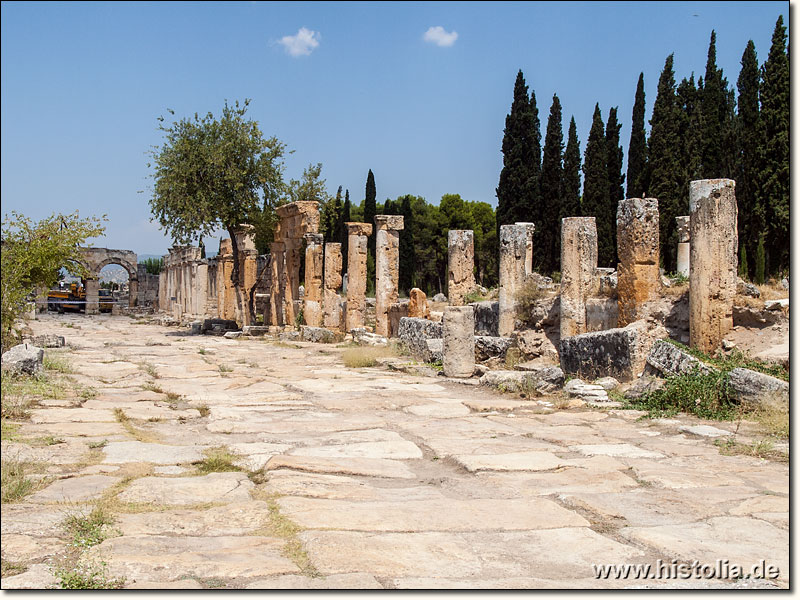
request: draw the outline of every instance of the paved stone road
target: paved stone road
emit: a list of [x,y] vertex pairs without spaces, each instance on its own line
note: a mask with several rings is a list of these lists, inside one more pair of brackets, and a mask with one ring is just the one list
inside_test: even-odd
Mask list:
[[[750,585],[728,581],[600,580],[593,578],[592,563],[698,562],[713,565],[719,558],[748,568],[762,560],[780,567],[779,587],[788,587],[788,465],[750,457],[721,455],[711,439],[684,431],[697,419],[639,420],[640,412],[614,410],[549,411],[543,405],[436,378],[423,378],[376,368],[346,369],[335,346],[200,337],[122,317],[45,316],[33,324],[35,332],[65,335],[76,382],[97,389],[95,398],[52,400],[33,410],[31,420],[20,427],[16,438],[56,437],[53,446],[3,441],[3,455],[44,462],[52,482],[20,503],[2,506],[3,560],[30,566],[27,572],[3,579],[3,588],[56,584],[50,568],[68,548],[62,524],[65,514],[100,500],[115,512],[115,536],[85,551],[83,560],[106,561],[109,577],[123,577],[132,588],[264,587],[315,588],[453,588],[738,587]],[[247,472],[200,473],[195,465],[209,448],[222,446],[238,454]],[[733,424],[712,423],[717,428],[733,430]]]

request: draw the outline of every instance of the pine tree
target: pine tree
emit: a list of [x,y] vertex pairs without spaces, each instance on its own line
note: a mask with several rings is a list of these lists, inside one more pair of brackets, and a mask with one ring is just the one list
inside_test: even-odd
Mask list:
[[761,174],[761,194],[765,207],[768,235],[765,250],[767,257],[767,274],[777,274],[789,266],[789,212],[790,208],[789,183],[789,63],[786,47],[786,29],[781,15],[776,22],[768,58],[762,69],[761,112],[765,135],[763,149],[764,163]]
[[563,192],[563,170],[562,163],[564,147],[563,141],[562,118],[561,106],[558,97],[554,94],[547,125],[543,155],[541,178],[541,205],[542,209],[541,224],[541,230],[537,225],[537,237],[542,241],[534,246],[541,248],[540,259],[537,263],[538,268],[541,272],[549,274],[558,268],[560,245],[560,221],[561,203]]
[[623,156],[623,151],[620,145],[620,133],[621,127],[617,119],[617,107],[612,107],[610,111],[605,133],[606,151],[606,160],[609,188],[607,209],[604,216],[609,221],[608,226],[611,232],[611,254],[608,260],[610,265],[616,267],[617,259],[616,215],[618,203],[625,198],[623,184],[626,176],[622,174]]
[[687,214],[688,200],[684,192],[687,182],[682,174],[680,151],[681,144],[679,132],[680,111],[676,102],[675,83],[673,67],[674,55],[668,55],[659,80],[658,89],[651,120],[651,132],[648,149],[648,157],[650,180],[646,195],[658,199],[659,209],[661,257],[664,267],[668,271],[674,271],[676,267],[677,237],[675,217]]
[[645,125],[645,98],[643,73],[640,73],[635,96],[635,100],[632,115],[632,130],[629,145],[627,169],[627,198],[642,198],[646,187],[646,173],[647,147]]
[[[736,196],[738,212],[738,238],[742,247],[740,261],[746,263],[746,255],[754,258],[749,262],[754,263],[755,252],[758,236],[765,229],[766,225],[763,205],[759,202],[758,185],[759,167],[763,159],[759,154],[763,147],[763,142],[759,105],[759,68],[754,43],[750,39],[741,58],[742,67],[737,82],[738,93],[738,113],[736,119]],[[749,272],[753,272],[750,264],[745,264],[745,269]]]
[[584,181],[582,204],[582,213],[586,216],[595,217],[596,221],[598,245],[598,266],[611,266],[614,252],[612,241],[611,223],[616,214],[612,217],[608,214],[609,200],[609,187],[607,161],[607,152],[603,120],[599,105],[595,106],[593,121],[587,141],[583,167]]
[[496,193],[498,199],[497,214],[498,233],[500,225],[513,223],[519,219],[520,207],[527,204],[532,190],[531,181],[533,177],[532,166],[534,159],[534,136],[535,120],[522,70],[517,73],[514,89],[513,100],[510,112],[506,118],[502,146],[503,164]]
[[367,266],[367,284],[368,290],[374,289],[375,270],[376,235],[374,218],[376,214],[376,187],[373,173],[370,168],[368,175],[365,188],[364,215],[364,222],[372,225],[372,234],[368,237]]
[[[563,198],[561,206],[560,219],[581,216],[581,204],[580,191],[581,181],[580,177],[581,167],[581,157],[576,124],[573,116],[569,126],[567,143],[564,156]],[[561,224],[559,220],[557,234],[560,241]]]

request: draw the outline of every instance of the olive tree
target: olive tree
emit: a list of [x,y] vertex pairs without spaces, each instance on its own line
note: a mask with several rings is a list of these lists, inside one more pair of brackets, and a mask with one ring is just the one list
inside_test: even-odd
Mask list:
[[[285,145],[274,137],[265,138],[256,122],[245,117],[249,99],[240,104],[237,100],[232,106],[225,102],[221,117],[217,118],[210,112],[202,117],[197,114],[166,125],[161,116],[159,129],[166,136],[163,144],[150,152],[154,183],[150,205],[153,217],[176,244],[189,244],[220,229],[228,231],[235,256],[239,255],[235,232],[242,224],[253,224],[267,232],[257,231],[257,236],[269,238],[275,224],[274,209],[284,196],[286,188],[283,179]],[[253,318],[253,290],[241,290],[238,261],[234,261],[231,277],[239,306]]]

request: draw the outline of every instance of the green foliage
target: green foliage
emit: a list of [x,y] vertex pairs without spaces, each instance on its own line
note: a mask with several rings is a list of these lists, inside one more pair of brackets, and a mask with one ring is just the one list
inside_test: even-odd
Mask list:
[[737,406],[730,391],[727,372],[716,371],[706,374],[696,370],[691,373],[667,378],[664,388],[654,391],[629,404],[631,408],[648,411],[650,417],[672,416],[678,412],[684,412],[694,414],[701,418],[723,420],[733,420],[737,415]]
[[637,86],[632,114],[632,127],[628,153],[627,172],[627,198],[642,198],[647,185],[646,179],[647,147],[645,127],[645,107],[644,74],[640,73]]
[[700,121],[701,159],[701,177],[707,179],[728,177],[732,175],[730,167],[731,148],[726,146],[727,138],[733,125],[728,107],[729,96],[727,80],[723,77],[723,70],[716,67],[716,33],[712,29],[707,58],[705,76],[700,87],[700,101],[701,117]]
[[103,504],[96,504],[89,513],[79,512],[67,516],[62,523],[62,527],[72,539],[72,545],[81,548],[88,548],[101,543],[111,535],[109,527],[114,523],[113,515]]
[[527,325],[532,326],[535,324],[531,319],[535,308],[539,301],[545,296],[545,292],[539,287],[535,281],[529,279],[517,290],[515,298],[516,302],[517,318]]
[[626,176],[622,173],[623,159],[623,151],[620,145],[620,133],[621,125],[617,120],[617,107],[612,107],[609,112],[609,116],[606,126],[605,140],[606,146],[606,166],[608,177],[609,189],[607,201],[607,209],[603,215],[604,224],[602,228],[607,232],[604,253],[600,253],[602,247],[599,243],[599,260],[604,262],[608,266],[617,267],[617,246],[616,215],[618,203],[625,198],[623,184]]
[[158,275],[163,268],[163,258],[148,258],[139,263],[144,265],[147,273],[151,275]]
[[374,217],[375,217],[377,208],[376,201],[376,187],[374,175],[370,168],[368,174],[365,189],[365,196],[363,218],[363,222],[368,223],[372,225],[372,232],[368,238],[367,277],[368,289],[374,292],[375,270],[376,234]]
[[48,289],[57,282],[60,269],[64,269],[71,275],[86,276],[85,266],[81,262],[80,246],[84,245],[87,239],[102,235],[105,229],[102,223],[105,219],[92,217],[81,219],[77,211],[67,215],[55,214],[36,223],[21,214],[14,212],[4,217],[2,228],[2,251],[0,255],[0,301],[2,317],[2,345],[4,350],[20,338],[16,330],[17,321],[24,313],[26,303],[33,300],[39,291]]
[[763,285],[766,280],[765,274],[766,272],[766,265],[765,248],[764,235],[762,234],[758,236],[758,243],[756,248],[755,265],[755,271],[754,282],[758,285]]
[[[580,149],[574,117],[570,121],[567,143],[564,156],[563,171],[563,195],[560,213],[560,219],[581,216],[581,200],[580,196],[581,188],[581,160]],[[558,227],[558,234],[560,239],[561,224],[559,220]]]
[[737,349],[726,355],[711,356],[696,349],[691,348],[671,339],[665,340],[696,358],[725,372],[728,372],[735,368],[745,368],[776,377],[785,381],[789,381],[789,373],[787,369],[780,365],[763,362],[749,357]]
[[747,254],[746,245],[742,242],[740,251],[739,255],[738,276],[745,280],[749,279],[748,278],[747,259]]
[[37,489],[37,482],[30,477],[30,464],[15,458],[10,457],[2,459],[0,471],[0,494],[3,504],[17,502],[33,492]]
[[321,162],[316,164],[310,164],[304,169],[303,174],[300,180],[290,180],[288,187],[288,202],[309,201],[316,201],[321,203],[323,215],[325,214],[325,207],[329,199],[326,189],[326,181],[321,176],[322,166]]
[[591,128],[587,142],[583,167],[584,177],[584,183],[581,213],[586,216],[595,217],[596,222],[598,245],[598,266],[608,266],[615,250],[611,247],[612,239],[612,220],[615,219],[616,209],[609,212],[610,203],[607,158],[607,148],[605,140],[604,125],[599,105],[596,104]]
[[226,472],[243,471],[242,467],[236,465],[236,461],[241,458],[225,446],[219,446],[204,450],[204,460],[194,464],[198,471],[205,474],[215,472]]
[[560,261],[560,226],[561,206],[564,174],[562,164],[564,148],[562,128],[562,111],[558,96],[554,94],[546,129],[541,176],[541,223],[536,225],[540,242],[534,245],[534,263],[537,271],[548,273],[557,268]]
[[56,569],[54,574],[59,580],[59,585],[60,589],[120,589],[124,586],[125,582],[124,578],[113,579],[109,577],[106,562],[97,563],[89,561],[81,561],[74,567],[70,569],[64,568]]

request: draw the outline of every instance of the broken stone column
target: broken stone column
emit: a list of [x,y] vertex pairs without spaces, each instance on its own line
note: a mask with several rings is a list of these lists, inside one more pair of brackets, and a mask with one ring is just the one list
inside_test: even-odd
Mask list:
[[366,290],[367,264],[367,239],[372,231],[372,225],[367,223],[353,222],[346,222],[348,233],[348,277],[346,319],[346,331],[364,326],[364,315],[366,304],[365,294]]
[[418,288],[412,288],[409,292],[408,317],[430,319],[430,309],[427,300],[426,294]]
[[678,239],[677,258],[677,272],[685,277],[689,278],[690,266],[690,216],[678,216],[676,219]]
[[443,371],[445,376],[463,378],[472,376],[475,364],[474,311],[473,306],[447,306],[444,311],[442,323],[443,337]]
[[690,182],[689,196],[690,206],[690,284],[689,301],[690,323],[690,346],[710,354],[720,347],[724,337],[733,327],[733,302],[737,286],[737,210],[734,181],[729,179],[710,179]]
[[449,305],[459,306],[464,304],[464,297],[475,289],[474,268],[474,235],[472,230],[448,230],[448,283],[447,292]]
[[324,266],[323,325],[328,328],[337,329],[342,327],[341,299],[337,291],[342,285],[342,243],[325,243]]
[[99,314],[99,297],[100,283],[99,279],[87,278],[85,284],[85,314]]
[[560,326],[560,338],[562,339],[587,332],[586,300],[591,295],[595,282],[595,270],[597,266],[598,254],[596,225],[594,217],[571,217],[562,219],[561,240]]
[[659,254],[659,223],[658,200],[654,198],[630,198],[619,201],[617,212],[617,244],[619,261],[617,290],[618,298],[618,327],[624,327],[641,318],[643,305],[655,297],[660,289]]
[[376,233],[376,322],[375,331],[378,335],[389,336],[389,322],[388,317],[389,307],[397,302],[398,296],[399,266],[399,231],[404,228],[404,219],[402,215],[375,215]]
[[285,322],[283,307],[284,301],[283,287],[285,266],[285,257],[284,244],[281,242],[273,242],[271,245],[271,257],[272,255],[271,270],[270,311],[270,320],[269,324],[275,326],[283,326]]
[[322,308],[323,266],[323,235],[318,233],[306,233],[304,236],[306,241],[305,262],[305,276],[303,314],[305,324],[312,327],[321,327],[323,320]]
[[514,225],[520,226],[524,226],[526,231],[526,241],[525,264],[525,274],[530,275],[533,271],[533,236],[535,231],[535,227],[534,223],[528,222],[518,222]]
[[516,293],[525,280],[528,256],[528,236],[533,227],[526,224],[515,224],[500,226],[499,273],[499,336],[504,337],[510,336],[514,329],[516,317]]

